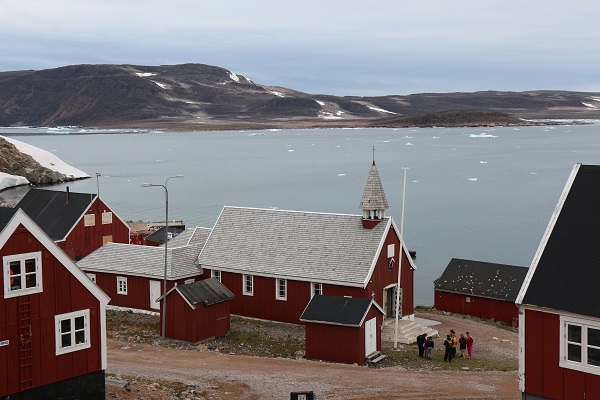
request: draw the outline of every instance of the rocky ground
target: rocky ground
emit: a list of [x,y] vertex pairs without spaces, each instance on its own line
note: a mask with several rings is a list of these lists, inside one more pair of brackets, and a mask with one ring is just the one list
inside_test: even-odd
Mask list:
[[502,327],[484,321],[441,313],[421,313],[417,316],[440,322],[434,326],[443,335],[452,328],[459,333],[470,331],[476,340],[473,360],[456,359],[450,364],[443,362],[442,341],[436,337],[436,350],[432,361],[418,358],[415,345],[407,345],[393,351],[389,343],[385,345],[388,358],[378,366],[347,365],[303,359],[304,327],[292,325],[233,318],[231,332],[226,337],[209,341],[196,345],[162,339],[157,335],[158,321],[156,316],[120,313],[109,315],[108,364],[107,375],[116,381],[117,385],[107,385],[107,399],[288,399],[292,391],[314,391],[318,398],[378,399],[465,399],[520,399],[517,380],[518,341],[516,330]]

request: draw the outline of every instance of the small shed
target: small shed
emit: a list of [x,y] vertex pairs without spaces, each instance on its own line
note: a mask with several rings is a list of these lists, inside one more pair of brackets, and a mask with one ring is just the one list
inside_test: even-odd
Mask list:
[[385,312],[373,299],[332,296],[314,295],[299,320],[305,323],[306,358],[353,364],[363,364],[367,356],[381,351],[381,328]]
[[[215,278],[203,280],[173,287],[167,294],[166,337],[189,342],[197,342],[212,337],[218,337],[226,335],[230,328],[230,300],[234,297],[233,293]],[[161,296],[157,301],[163,300]]]
[[525,267],[453,258],[440,277],[434,283],[434,304],[436,309],[449,312],[483,318],[492,319],[503,322],[510,326],[518,326],[518,310],[515,301],[529,268]]

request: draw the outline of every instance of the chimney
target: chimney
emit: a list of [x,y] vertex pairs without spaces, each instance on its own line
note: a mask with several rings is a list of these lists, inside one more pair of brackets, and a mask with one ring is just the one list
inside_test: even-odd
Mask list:
[[66,189],[66,204],[69,204],[70,200],[70,195],[69,186],[67,186]]

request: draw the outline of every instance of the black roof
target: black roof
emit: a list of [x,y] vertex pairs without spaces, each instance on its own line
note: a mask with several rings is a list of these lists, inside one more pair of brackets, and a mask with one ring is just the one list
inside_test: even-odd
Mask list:
[[199,303],[203,303],[207,306],[234,298],[234,294],[228,289],[216,278],[209,278],[204,280],[194,282],[189,284],[179,285],[175,287],[188,302],[193,305]]
[[16,208],[20,208],[49,236],[55,241],[64,239],[73,227],[86,211],[96,197],[96,194],[46,190],[31,188],[16,206]]
[[524,288],[525,292],[521,304],[534,305],[589,316],[600,317],[600,165],[575,165],[571,186],[565,188],[566,196],[560,196],[564,201],[556,219],[545,244],[541,250],[538,261],[534,263],[531,277]]
[[[146,237],[145,240],[153,241],[161,244],[165,242],[165,231],[166,227],[164,226],[162,227]],[[171,238],[175,237],[181,232],[185,231],[185,226],[168,226],[168,232],[171,233]]]
[[17,209],[18,208],[0,207],[0,232],[1,232],[12,218],[15,213],[16,213]]
[[503,300],[514,302],[516,299],[523,282],[528,271],[527,267],[491,263],[478,261],[453,258],[448,265],[440,277],[434,283],[434,290],[444,291]]
[[363,321],[371,305],[374,304],[371,299],[359,298],[353,298],[333,296],[315,295],[312,298],[300,318],[301,321],[353,326],[359,327]]

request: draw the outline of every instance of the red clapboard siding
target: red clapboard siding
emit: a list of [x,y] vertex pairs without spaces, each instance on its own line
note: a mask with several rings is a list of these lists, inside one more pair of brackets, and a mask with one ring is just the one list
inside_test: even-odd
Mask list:
[[179,293],[174,291],[170,293],[167,297],[166,336],[170,338],[191,342],[197,342],[212,337],[220,337],[225,335],[230,329],[230,324],[229,301],[225,301],[207,306],[202,303],[195,304],[195,309],[192,308]]
[[[511,327],[518,317],[518,308],[514,302],[493,299],[471,295],[434,290],[434,305],[436,309],[454,313],[468,315],[481,318],[494,319],[505,323]],[[471,300],[467,303],[467,297]]]

